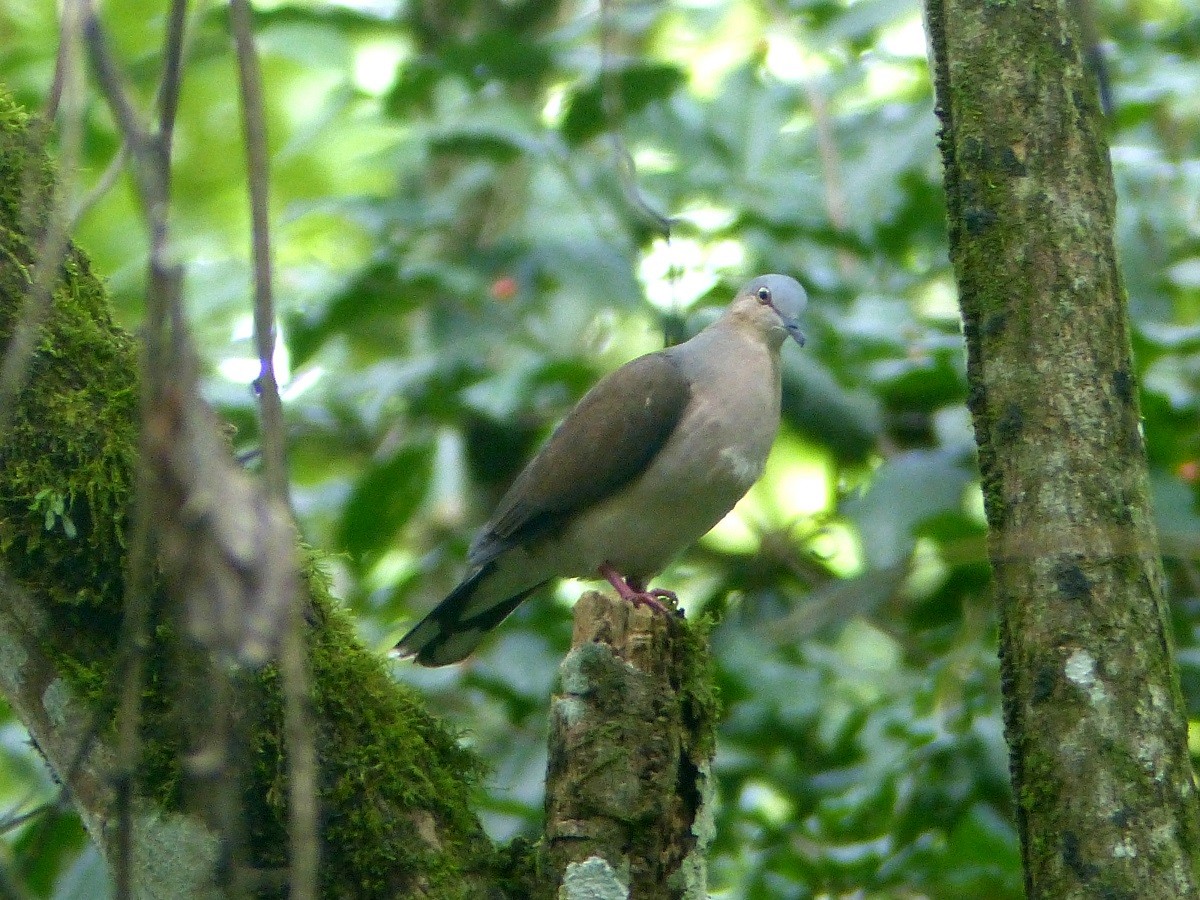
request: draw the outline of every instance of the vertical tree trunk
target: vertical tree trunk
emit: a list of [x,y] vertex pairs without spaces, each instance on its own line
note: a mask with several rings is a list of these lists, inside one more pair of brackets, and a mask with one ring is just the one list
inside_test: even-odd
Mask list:
[[1197,806],[1186,742],[1186,721],[1172,656],[1156,534],[1152,523],[1126,307],[1113,247],[1114,193],[1096,86],[1084,62],[1080,33],[1069,0],[1012,3],[926,0],[948,201],[951,256],[956,271],[968,350],[969,401],[977,434],[999,615],[1005,713],[1028,894],[1032,898],[1159,898],[1196,896]]
[[576,603],[572,649],[560,667],[559,685],[552,701],[541,896],[572,900],[601,897],[631,897],[640,900],[702,900],[706,897],[704,853],[711,838],[710,778],[715,704],[707,648],[680,622],[670,621],[655,611],[591,591]]

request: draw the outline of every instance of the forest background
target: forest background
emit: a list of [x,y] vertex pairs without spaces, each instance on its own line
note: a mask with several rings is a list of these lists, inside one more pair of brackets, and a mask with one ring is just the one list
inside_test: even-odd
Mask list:
[[[808,348],[785,350],[785,424],[766,476],[737,511],[663,577],[695,616],[710,611],[723,712],[716,763],[719,803],[709,874],[714,897],[804,896],[866,890],[869,896],[1019,897],[1022,882],[1001,720],[996,640],[954,282],[947,259],[937,128],[918,4],[899,2],[707,2],[608,6],[536,0],[523,4],[257,3],[255,18],[267,100],[283,388],[294,501],[307,540],[332,553],[326,564],[365,641],[382,652],[455,582],[473,529],[551,425],[603,371],[696,329],[749,274],[782,270],[809,288]],[[1200,14],[1182,2],[1088,4],[1103,63],[1118,206],[1118,251],[1129,299],[1144,424],[1185,698],[1200,720],[1197,391],[1200,367]],[[174,153],[173,223],[188,305],[206,364],[205,388],[245,450],[257,445],[250,316],[250,237],[236,75],[224,6],[196,6]],[[470,664],[432,672],[397,663],[394,676],[415,685],[491,765],[479,805],[488,833],[500,840],[535,832],[542,812],[547,695],[569,637],[569,603],[583,588],[570,582],[520,610]],[[106,278],[122,323],[135,329],[143,314],[146,233],[131,186],[123,175],[84,213],[73,235]],[[8,831],[9,851],[31,891],[46,896],[95,897],[104,869],[68,806]],[[33,112],[46,106],[58,40],[53,3],[13,0],[0,9],[0,80]],[[165,16],[158,2],[105,3],[102,14],[135,91],[148,102],[158,81]],[[0,798],[11,808],[53,798],[55,789],[11,713],[0,731]],[[103,181],[120,141],[103,102],[89,95],[76,197]],[[606,132],[605,91],[618,97],[618,142]],[[46,497],[48,528],[67,525]],[[658,215],[674,219],[670,242],[661,238]]]

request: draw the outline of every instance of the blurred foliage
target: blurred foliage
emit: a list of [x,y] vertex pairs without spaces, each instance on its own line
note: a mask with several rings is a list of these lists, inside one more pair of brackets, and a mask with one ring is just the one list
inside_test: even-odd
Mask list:
[[[720,796],[710,881],[716,898],[1019,897],[1021,883],[1001,727],[995,637],[953,282],[947,263],[932,100],[916,0],[732,0],[596,6],[555,0],[367,0],[332,3],[274,0],[256,4],[272,140],[275,237],[295,500],[310,540],[340,553],[336,582],[365,639],[382,650],[456,581],[472,531],[550,426],[604,370],[698,328],[745,277],[768,270],[797,274],[811,292],[807,348],[785,350],[785,427],[765,478],[733,515],[662,577],[697,612],[721,616],[714,639],[725,712],[716,767]],[[1200,721],[1196,488],[1200,475],[1200,12],[1182,0],[1094,3],[1115,101],[1110,131],[1120,203],[1119,250],[1129,294],[1147,437],[1186,698]],[[188,303],[211,367],[208,389],[247,447],[255,446],[249,318],[248,218],[234,68],[223,5],[196,4],[176,145],[174,203],[176,245],[188,268]],[[537,831],[548,695],[569,631],[568,603],[581,589],[571,582],[520,610],[473,661],[447,670],[395,669],[463,728],[496,768],[479,803],[497,839]],[[102,873],[77,824],[57,811],[8,829],[7,867],[33,896],[96,896]],[[146,240],[127,181],[119,181],[84,218],[76,236],[107,275],[123,322],[138,322]],[[54,68],[54,3],[10,0],[0,8],[0,76],[32,110],[43,108]],[[159,69],[164,3],[109,0],[102,11],[138,95],[151,98]],[[0,792],[12,806],[54,796],[10,719],[0,732]],[[85,106],[84,188],[100,178],[119,144],[108,113],[93,93]],[[629,195],[677,222],[668,244]],[[637,166],[634,183],[620,175],[626,149]]]

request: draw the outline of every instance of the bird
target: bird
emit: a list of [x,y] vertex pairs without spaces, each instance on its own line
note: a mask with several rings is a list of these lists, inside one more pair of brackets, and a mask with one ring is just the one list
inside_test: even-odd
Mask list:
[[802,347],[806,341],[798,320],[808,301],[804,288],[790,276],[769,273],[748,281],[714,322],[685,342],[635,358],[602,378],[587,392],[512,483],[468,549],[468,571],[458,585],[399,641],[392,653],[430,668],[459,662],[472,653],[486,635],[538,589],[558,577],[603,578],[626,600],[664,610],[674,593],[646,586],[679,552],[699,539],[730,511],[762,473],[780,423],[780,350],[789,337]]

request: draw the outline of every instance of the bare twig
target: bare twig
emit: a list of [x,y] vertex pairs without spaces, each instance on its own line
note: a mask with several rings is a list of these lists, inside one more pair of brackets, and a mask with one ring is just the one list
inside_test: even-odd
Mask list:
[[[149,503],[136,502],[132,524],[134,539],[131,543],[128,567],[130,575],[126,591],[122,646],[123,662],[117,721],[117,769],[115,782],[118,829],[117,853],[114,867],[116,896],[122,900],[131,896],[131,870],[133,846],[133,803],[134,781],[141,750],[140,736],[141,704],[150,615],[150,574],[148,537],[151,517]],[[143,487],[149,487],[149,475],[139,475],[139,497]]]
[[54,809],[61,802],[62,790],[58,794],[54,800],[44,802],[22,812],[15,811],[25,805],[24,801],[14,806],[13,811],[0,818],[0,833],[4,833],[20,827],[32,820]]
[[639,218],[658,231],[669,240],[674,220],[653,208],[638,186],[636,164],[628,147],[621,125],[623,106],[620,88],[612,62],[613,57],[610,44],[612,30],[611,9],[611,0],[600,0],[601,88],[601,104],[610,141],[616,159],[619,184],[626,201]]
[[[285,508],[289,505],[282,406],[273,361],[275,337],[269,226],[269,167],[263,107],[261,74],[253,38],[251,11],[247,0],[231,0],[230,13],[239,66],[251,207],[255,282],[254,330],[260,365],[258,384],[262,424],[263,462],[269,496]],[[315,736],[308,703],[310,674],[304,638],[304,623],[297,595],[286,598],[288,613],[280,655],[289,777],[290,897],[294,900],[316,900],[319,852]]]
[[79,224],[88,211],[106,194],[110,191],[125,168],[128,158],[127,146],[122,143],[104,171],[93,186],[73,207],[70,214],[68,233],[74,233]]
[[247,0],[231,0],[230,13],[238,61],[246,142],[251,208],[255,290],[254,320],[256,347],[260,363],[260,375],[257,384],[263,420],[264,469],[270,494],[285,501],[288,494],[281,404],[273,362],[275,338],[269,227],[269,174],[262,94],[261,74],[253,41],[251,13]]
[[[81,0],[84,37],[95,74],[134,162],[133,173],[150,233],[150,257],[141,402],[143,422],[159,401],[164,375],[164,332],[167,321],[181,319],[181,270],[168,257],[168,208],[169,152],[182,66],[182,35],[186,10],[186,0],[175,0],[168,26],[166,60],[161,99],[162,129],[154,136],[143,126],[127,94],[91,0]],[[123,640],[124,661],[118,715],[117,779],[118,845],[114,864],[117,897],[131,897],[134,781],[141,752],[139,727],[151,608],[152,563],[151,520],[156,483],[148,466],[140,466],[130,535]]]
[[64,14],[60,23],[59,42],[56,50],[54,74],[50,90],[47,96],[44,113],[45,118],[49,120],[56,117],[63,94],[67,64],[63,54],[70,52],[69,48],[77,45],[75,40],[68,40],[68,35],[66,31],[66,24],[69,18],[69,14]]
[[[182,65],[187,7],[186,0],[173,0],[168,27],[166,51],[166,63],[158,94],[160,144],[164,161],[169,161],[171,156],[175,120],[182,77]],[[128,157],[128,145],[122,142],[115,155],[88,194],[76,203],[71,213],[68,231],[72,232],[86,213],[110,190],[125,167]]]
[[174,127],[182,81],[184,44],[187,14],[187,0],[172,0],[166,38],[164,66],[158,99],[160,147],[164,164],[169,162],[172,150]]
[[154,167],[147,165],[152,139],[148,129],[144,126],[131,102],[94,6],[93,0],[77,0],[82,10],[84,39],[95,76],[115,119],[118,129],[139,165],[134,166],[135,183],[148,220],[162,217],[155,207],[162,198],[161,174],[148,171]]
[[318,887],[319,843],[315,737],[308,697],[311,677],[303,634],[303,621],[298,604],[293,603],[291,620],[285,632],[280,664],[283,679],[285,730],[289,779],[290,897],[294,900],[316,900]]
[[[143,403],[156,402],[160,386],[158,376],[163,371],[162,361],[164,330],[168,320],[181,321],[181,269],[171,261],[168,251],[168,197],[169,165],[161,150],[163,133],[151,134],[141,121],[131,102],[94,7],[94,0],[78,0],[83,9],[83,33],[94,72],[134,162],[132,172],[150,234],[149,284],[147,294],[147,320],[145,328],[146,357],[143,368]],[[173,113],[176,94],[169,90],[163,90],[163,108]],[[182,61],[168,50],[168,64],[180,66]],[[173,83],[180,75],[164,75],[164,84]],[[172,29],[182,21],[173,14],[169,22]],[[169,30],[168,49],[176,41]]]

